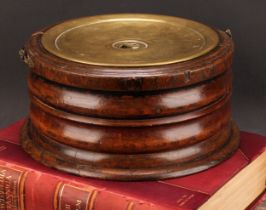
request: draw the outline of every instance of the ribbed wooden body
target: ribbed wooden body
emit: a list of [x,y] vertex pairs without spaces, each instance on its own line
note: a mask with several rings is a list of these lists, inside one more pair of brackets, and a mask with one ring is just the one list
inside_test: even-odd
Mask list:
[[232,73],[231,68],[233,49],[232,39],[226,33],[219,31],[220,43],[216,48],[207,54],[190,61],[153,67],[104,67],[77,63],[65,60],[50,54],[42,46],[40,42],[43,31],[34,34],[26,45],[23,57],[31,68],[28,83],[31,102],[29,119],[21,134],[21,141],[24,149],[36,160],[48,166],[79,175],[114,180],[144,180],[168,178],[194,173],[208,168],[217,164],[231,155],[238,146],[238,130],[231,119],[230,101],[232,89]]

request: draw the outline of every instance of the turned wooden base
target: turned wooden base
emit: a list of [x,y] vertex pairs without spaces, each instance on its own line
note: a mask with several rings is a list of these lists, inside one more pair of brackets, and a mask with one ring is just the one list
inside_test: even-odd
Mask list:
[[[218,134],[202,142],[181,149],[173,150],[157,153],[150,153],[129,155],[127,154],[113,154],[92,152],[61,144],[46,137],[40,135],[32,125],[29,119],[22,129],[21,133],[22,145],[25,151],[31,155],[36,160],[49,167],[55,168],[66,172],[82,176],[112,180],[130,181],[131,180],[147,180],[166,179],[186,175],[205,170],[216,165],[222,161],[230,157],[238,147],[239,143],[239,131],[234,122],[232,122],[229,127],[224,129]],[[202,152],[206,147],[210,148],[209,151],[202,156]],[[101,167],[104,162],[110,163],[110,167]],[[143,168],[143,165],[148,167]],[[211,145],[213,141],[213,147]],[[188,158],[186,162],[185,158]]]

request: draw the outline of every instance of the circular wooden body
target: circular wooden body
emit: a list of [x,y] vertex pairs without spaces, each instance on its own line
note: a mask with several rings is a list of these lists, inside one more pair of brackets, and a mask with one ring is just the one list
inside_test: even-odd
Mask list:
[[238,146],[239,140],[238,129],[231,119],[230,99],[232,90],[232,73],[231,69],[233,50],[233,44],[230,36],[224,32],[216,30],[219,40],[218,45],[209,52],[191,60],[163,65],[138,67],[104,66],[80,63],[68,60],[54,55],[45,49],[41,41],[43,35],[47,28],[32,35],[31,39],[26,44],[22,57],[31,69],[28,84],[31,101],[29,119],[21,131],[21,142],[24,150],[36,160],[50,167],[78,175],[113,180],[143,180],[162,179],[186,175],[204,170],[217,164],[231,156]]

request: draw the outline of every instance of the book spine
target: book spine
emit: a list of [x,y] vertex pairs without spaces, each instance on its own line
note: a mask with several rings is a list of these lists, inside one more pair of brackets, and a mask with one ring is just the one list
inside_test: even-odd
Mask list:
[[23,196],[24,192],[25,178],[27,174],[27,172],[26,171],[13,168],[10,169],[5,167],[0,166],[0,209],[3,210],[14,210],[12,209],[24,210],[24,201]]
[[12,164],[0,161],[0,210],[160,210],[169,210],[169,208],[155,205],[151,203],[138,200],[119,194],[108,191],[103,188],[98,188],[79,183],[72,182],[67,180],[62,180],[59,176],[54,176],[44,173]]

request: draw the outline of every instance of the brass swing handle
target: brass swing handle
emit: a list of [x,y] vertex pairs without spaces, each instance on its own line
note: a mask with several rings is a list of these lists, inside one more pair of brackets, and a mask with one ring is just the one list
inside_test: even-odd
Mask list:
[[31,68],[35,67],[34,66],[34,64],[32,60],[28,54],[26,52],[24,48],[21,48],[19,51],[19,55],[22,61],[26,64]]
[[232,33],[230,29],[226,29],[225,32],[228,36],[232,38]]

